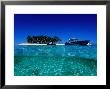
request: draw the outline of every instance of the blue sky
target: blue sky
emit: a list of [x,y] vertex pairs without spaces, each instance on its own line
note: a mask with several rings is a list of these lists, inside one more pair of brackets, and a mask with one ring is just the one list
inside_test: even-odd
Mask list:
[[59,43],[64,43],[70,38],[79,38],[81,40],[90,40],[92,42],[96,43],[97,41],[97,15],[95,14],[15,14],[14,17],[14,40],[15,44],[22,43],[26,42],[26,39],[28,35],[33,36],[40,35],[57,36],[61,38],[62,40],[63,41]]

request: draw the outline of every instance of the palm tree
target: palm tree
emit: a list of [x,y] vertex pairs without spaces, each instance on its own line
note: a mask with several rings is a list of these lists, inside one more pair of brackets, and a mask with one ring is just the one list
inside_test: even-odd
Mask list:
[[31,36],[27,36],[27,41],[28,43],[32,43],[32,37]]
[[41,38],[42,37],[38,36],[38,41],[39,45],[41,42]]
[[40,35],[41,36],[31,36],[33,37],[29,36],[27,38],[27,42],[30,43],[37,43],[41,44],[44,43],[48,44],[48,43],[52,42],[52,44],[54,44],[62,40],[60,38],[56,36],[52,37]]
[[43,42],[43,35],[40,36],[41,41],[41,45]]
[[54,38],[54,42],[56,43],[62,40],[58,37],[56,36],[52,37]]
[[35,38],[37,37],[34,36],[32,37],[33,43],[36,43],[36,39]]

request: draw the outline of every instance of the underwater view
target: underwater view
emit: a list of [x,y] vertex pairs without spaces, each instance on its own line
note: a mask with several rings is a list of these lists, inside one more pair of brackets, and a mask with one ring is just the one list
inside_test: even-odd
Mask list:
[[88,46],[70,45],[44,45],[36,46],[16,45],[14,51],[14,76],[96,76],[97,74],[97,46],[95,45]]

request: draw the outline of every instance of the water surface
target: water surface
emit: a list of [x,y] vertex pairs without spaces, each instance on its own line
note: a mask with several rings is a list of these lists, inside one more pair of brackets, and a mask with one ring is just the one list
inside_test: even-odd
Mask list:
[[15,46],[14,53],[14,75],[17,76],[96,76],[97,74],[97,47],[95,46],[66,46],[61,45],[53,46],[49,45],[43,46],[39,45],[41,46]]

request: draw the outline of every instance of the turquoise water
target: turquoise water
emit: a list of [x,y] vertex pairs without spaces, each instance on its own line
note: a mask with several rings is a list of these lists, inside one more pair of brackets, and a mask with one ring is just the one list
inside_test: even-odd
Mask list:
[[97,47],[95,46],[60,46],[53,46],[49,45],[47,46],[15,46],[14,53],[14,75],[17,76],[96,76],[97,74]]

